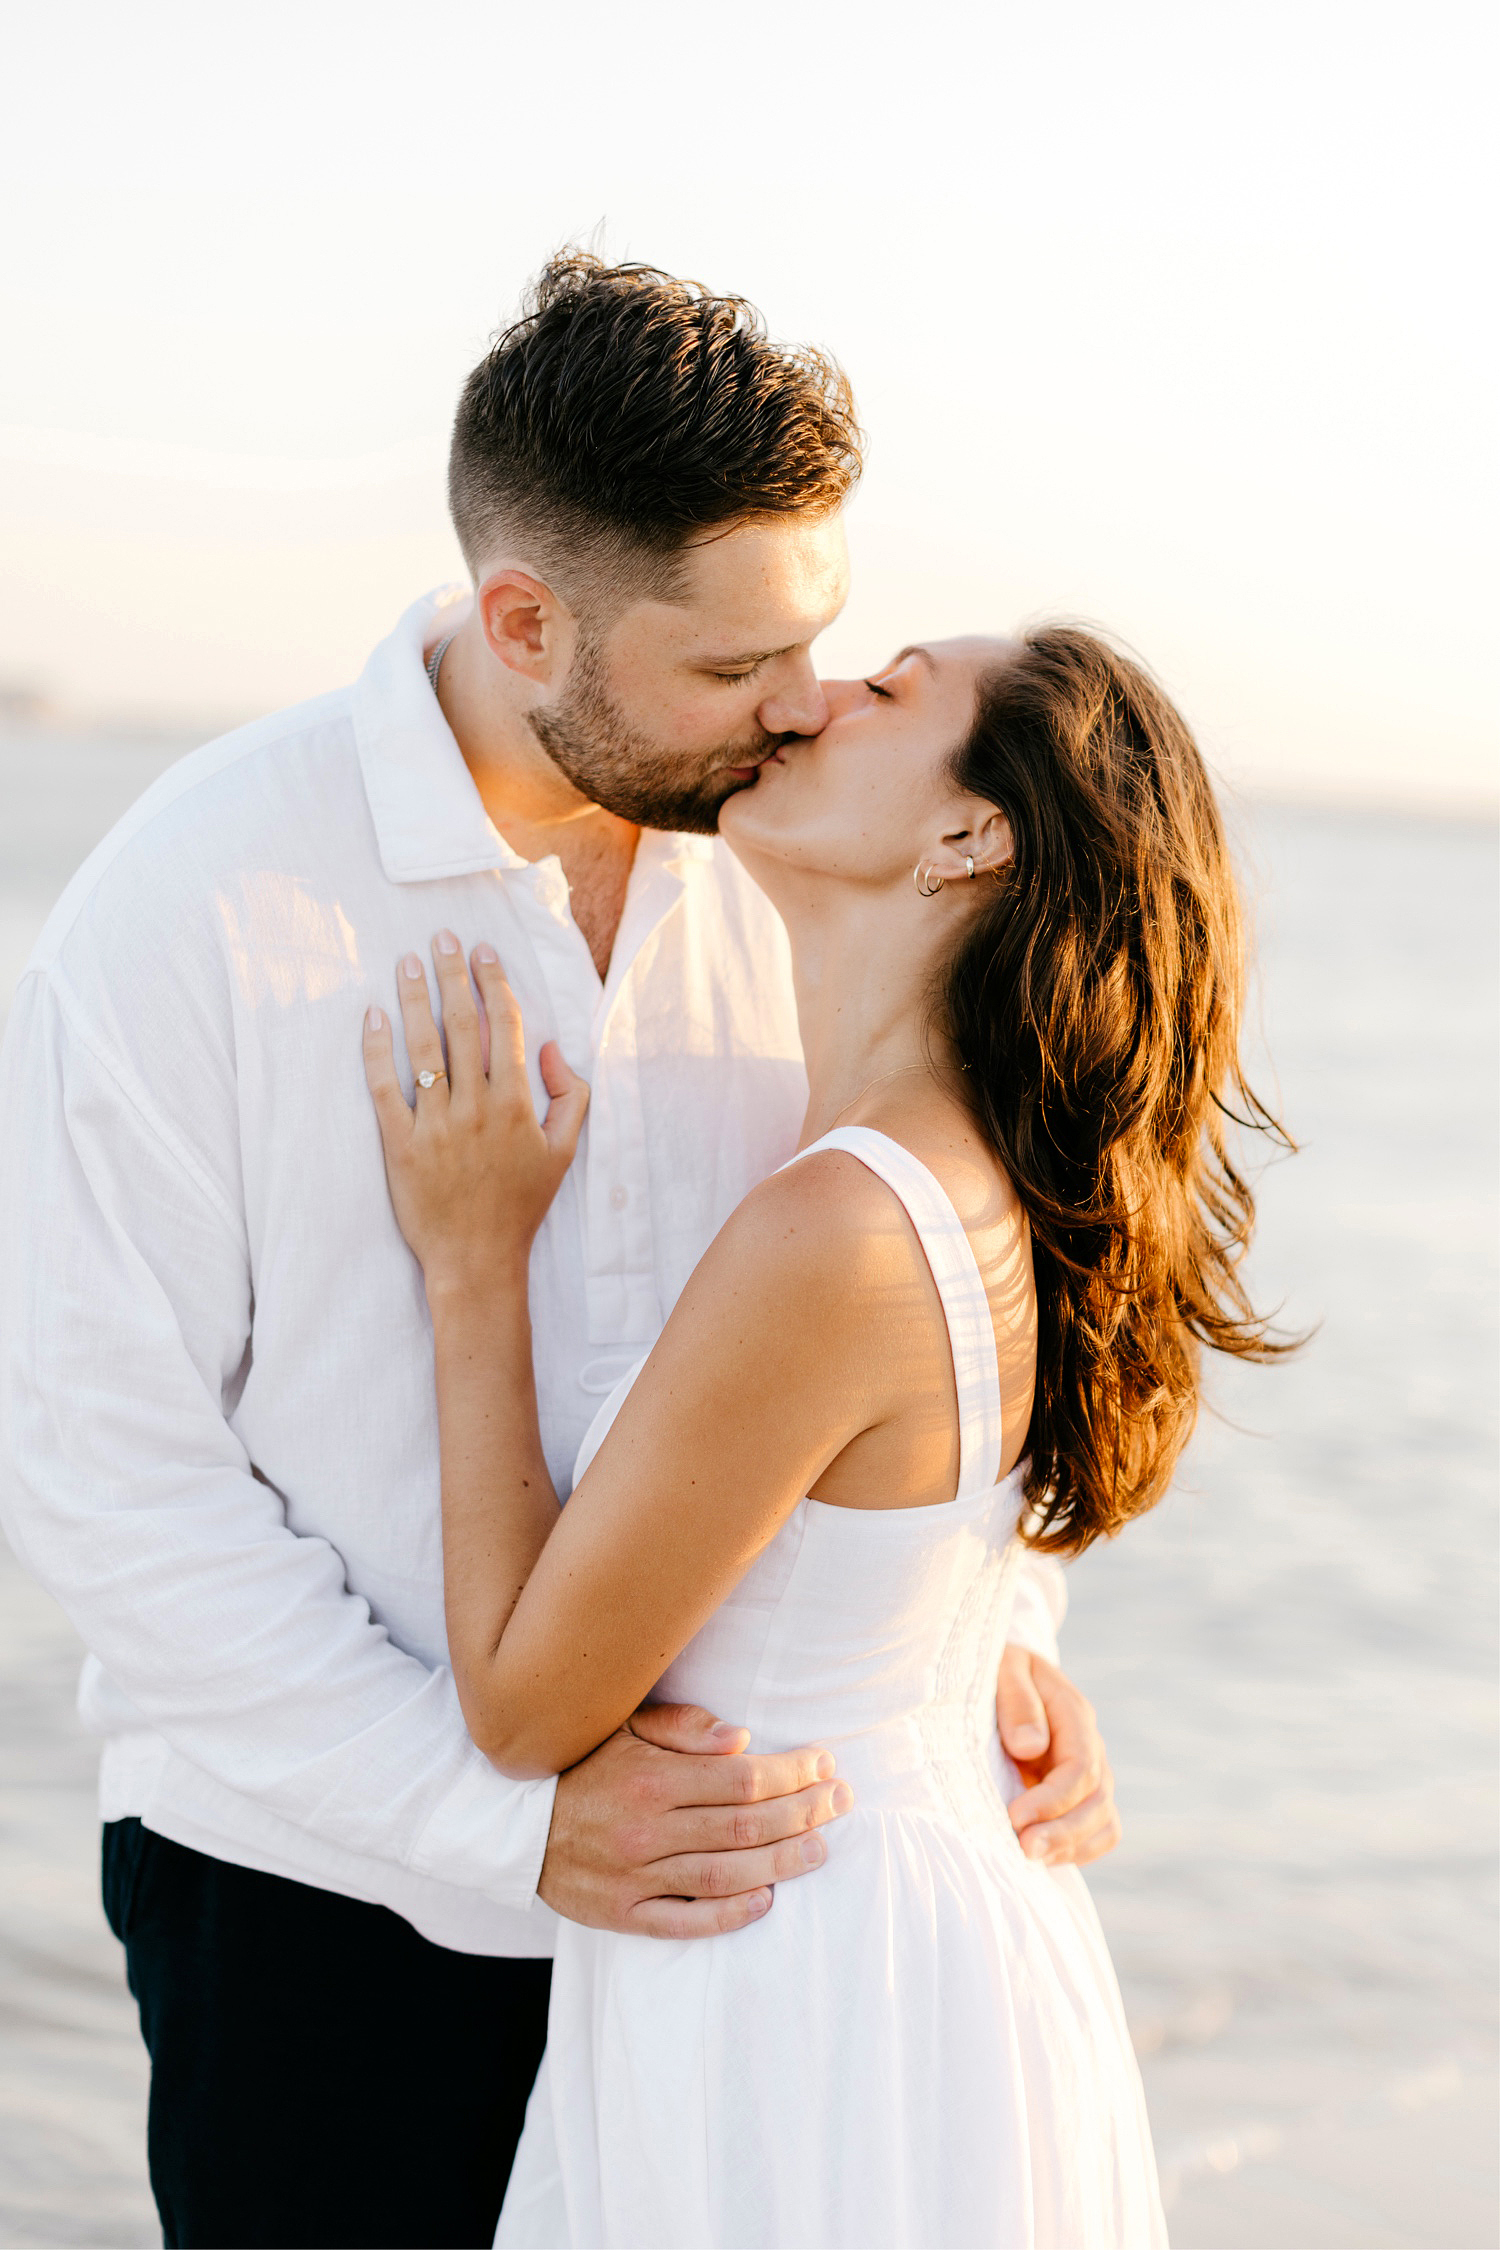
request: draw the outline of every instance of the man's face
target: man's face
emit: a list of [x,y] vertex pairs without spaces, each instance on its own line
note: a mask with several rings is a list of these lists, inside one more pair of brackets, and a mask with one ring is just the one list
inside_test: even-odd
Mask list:
[[529,723],[555,764],[593,803],[644,827],[712,833],[723,801],[751,782],[761,761],[787,736],[818,734],[829,714],[811,662],[811,643],[839,613],[847,594],[848,561],[840,516],[744,524],[684,550],[685,592],[682,602],[642,601],[629,606],[598,638],[583,630],[563,691],[555,703],[532,710]]

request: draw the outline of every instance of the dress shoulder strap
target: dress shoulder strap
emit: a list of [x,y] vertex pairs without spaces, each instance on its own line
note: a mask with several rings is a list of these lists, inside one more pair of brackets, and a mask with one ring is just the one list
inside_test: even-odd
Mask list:
[[965,1500],[991,1490],[998,1481],[1002,1447],[1002,1422],[996,1339],[987,1295],[967,1233],[947,1193],[930,1169],[894,1139],[870,1127],[852,1126],[832,1130],[789,1161],[794,1163],[812,1154],[835,1149],[854,1156],[889,1186],[903,1205],[920,1240],[943,1306],[953,1360],[959,1416],[960,1464],[956,1500]]

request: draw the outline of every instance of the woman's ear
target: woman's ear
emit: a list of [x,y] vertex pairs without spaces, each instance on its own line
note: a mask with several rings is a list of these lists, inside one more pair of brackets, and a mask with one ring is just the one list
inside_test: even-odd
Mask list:
[[975,861],[977,872],[998,872],[1010,863],[1015,857],[1014,836],[1008,817],[996,808],[985,806],[974,826],[975,842],[968,847]]
[[950,816],[937,851],[932,852],[929,863],[946,883],[967,879],[971,864],[975,876],[998,872],[1014,858],[1014,840],[1010,822],[996,807],[975,799],[966,801],[959,812],[962,825],[955,825]]

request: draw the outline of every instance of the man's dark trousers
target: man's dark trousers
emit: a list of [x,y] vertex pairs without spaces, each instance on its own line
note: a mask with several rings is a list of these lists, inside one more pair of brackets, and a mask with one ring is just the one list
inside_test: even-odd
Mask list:
[[468,1955],[434,1945],[387,1909],[225,1863],[159,1837],[132,1818],[104,1827],[103,1886],[107,1919],[122,1944],[152,2066],[148,2134],[149,2170],[167,2245],[194,2250],[384,2250],[455,2250],[490,2244],[546,2032],[549,1963]]

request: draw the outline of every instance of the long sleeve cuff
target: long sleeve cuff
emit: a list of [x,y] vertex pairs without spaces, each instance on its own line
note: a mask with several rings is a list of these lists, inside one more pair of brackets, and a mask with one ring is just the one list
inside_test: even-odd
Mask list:
[[414,1873],[480,1891],[496,1903],[525,1910],[534,1902],[548,1840],[557,1780],[509,1781],[472,1745],[463,1771],[435,1809],[418,1836],[406,1863]]
[[1067,1588],[1063,1567],[1052,1557],[1030,1553],[1023,1558],[1006,1640],[1055,1665],[1060,1663],[1058,1634],[1067,1610]]

